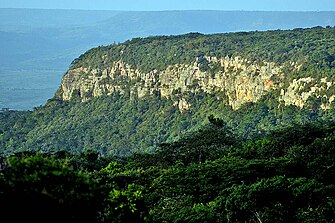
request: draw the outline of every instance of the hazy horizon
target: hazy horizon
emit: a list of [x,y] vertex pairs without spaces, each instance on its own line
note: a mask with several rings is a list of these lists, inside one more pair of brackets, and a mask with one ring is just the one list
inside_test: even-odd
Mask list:
[[26,10],[47,10],[74,11],[104,11],[125,12],[158,12],[189,11],[211,11],[232,12],[335,12],[335,9],[329,10],[260,10],[254,9],[256,10],[231,9],[233,10],[225,9],[181,9],[151,10],[130,10],[102,9],[81,9],[61,8],[24,8],[16,7],[18,8],[12,7],[1,7],[0,5],[0,9],[17,10],[21,10],[19,9]]
[[332,0],[294,0],[296,1],[288,0],[237,0],[233,1],[215,0],[186,0],[182,1],[176,0],[163,1],[149,0],[121,0],[107,2],[104,0],[97,0],[93,1],[87,0],[60,0],[56,1],[36,0],[24,1],[26,0],[2,0],[0,8],[25,8],[48,9],[64,9],[97,10],[135,11],[159,11],[182,10],[216,10],[241,11],[239,10],[248,11],[335,11],[335,2]]

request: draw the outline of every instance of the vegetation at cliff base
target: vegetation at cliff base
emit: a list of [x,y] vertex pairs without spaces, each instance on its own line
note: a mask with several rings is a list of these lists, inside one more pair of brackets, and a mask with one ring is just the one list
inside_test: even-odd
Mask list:
[[269,133],[262,137],[245,141],[241,139],[219,119],[210,115],[208,124],[192,134],[184,136],[176,142],[163,144],[154,154],[136,154],[126,157],[102,157],[94,151],[75,154],[64,151],[53,153],[29,152],[20,152],[7,157],[2,157],[0,173],[0,193],[1,205],[2,215],[14,220],[22,219],[42,222],[195,222],[334,222],[335,218],[335,165],[334,154],[335,124],[321,125],[295,125]]
[[0,113],[0,137],[1,153],[7,155],[21,151],[34,151],[53,152],[65,150],[75,154],[89,150],[95,151],[103,155],[111,155],[126,156],[136,152],[152,152],[156,150],[158,145],[165,142],[173,142],[184,134],[193,132],[205,124],[208,115],[212,114],[223,120],[226,125],[234,130],[240,137],[244,139],[263,134],[272,129],[286,126],[292,123],[306,123],[315,122],[326,123],[333,118],[334,110],[333,106],[328,110],[318,110],[314,111],[308,108],[301,109],[294,106],[280,106],[276,100],[266,97],[256,103],[245,104],[237,111],[233,110],[223,101],[218,101],[214,95],[198,94],[186,98],[192,105],[189,110],[181,112],[174,104],[174,100],[168,100],[160,97],[154,96],[136,100],[123,95],[117,95],[93,98],[87,102],[51,100],[43,107],[38,108],[31,112],[11,111]]

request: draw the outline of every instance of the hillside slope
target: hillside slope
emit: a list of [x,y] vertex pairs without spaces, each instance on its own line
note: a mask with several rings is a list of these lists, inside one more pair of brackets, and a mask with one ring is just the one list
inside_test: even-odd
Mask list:
[[72,63],[70,70],[65,74],[58,95],[62,100],[69,100],[74,97],[80,97],[84,102],[92,97],[103,95],[109,95],[115,92],[135,98],[141,98],[147,95],[158,95],[166,99],[179,98],[175,102],[181,110],[187,110],[191,105],[183,98],[191,93],[221,94],[221,98],[217,97],[218,101],[225,101],[235,109],[239,108],[243,103],[255,102],[267,93],[272,92],[280,103],[287,105],[295,105],[302,108],[311,96],[321,99],[321,109],[328,109],[335,96],[333,79],[335,62],[334,49],[335,36],[333,28],[325,28],[317,27],[312,29],[298,29],[290,31],[246,32],[227,34],[204,35],[197,33],[178,36],[163,36],[144,38],[137,38],[121,44],[95,48],[82,55]]
[[307,123],[313,121],[326,122],[333,118],[335,88],[333,83],[335,60],[335,28],[316,27],[309,29],[299,29],[282,31],[246,32],[206,35],[195,33],[177,36],[161,36],[145,38],[136,38],[120,44],[94,48],[74,60],[64,77],[60,88],[48,103],[32,112],[3,112],[0,117],[1,129],[0,140],[3,154],[26,150],[50,151],[67,150],[73,152],[93,150],[105,155],[128,155],[134,152],[154,151],[159,144],[176,140],[185,133],[195,131],[207,122],[207,117],[213,115],[223,120],[225,126],[233,129],[244,140],[264,133],[277,127],[295,123]]

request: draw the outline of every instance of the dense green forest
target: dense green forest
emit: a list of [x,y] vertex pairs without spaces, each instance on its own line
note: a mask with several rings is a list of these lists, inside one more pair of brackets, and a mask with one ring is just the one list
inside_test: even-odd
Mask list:
[[[272,90],[256,102],[245,103],[235,111],[230,107],[224,93],[189,92],[181,96],[193,106],[182,111],[173,103],[181,97],[177,93],[170,98],[164,98],[154,94],[139,98],[117,92],[83,101],[78,97],[65,102],[59,98],[59,92],[43,106],[36,108],[32,111],[0,111],[0,201],[1,217],[17,221],[23,218],[27,221],[40,222],[252,222],[317,222],[324,223],[335,222],[335,139],[334,102],[326,109],[319,109],[323,99],[312,95],[303,108],[284,104],[277,100],[278,91]],[[133,39],[120,44],[94,48],[73,61],[71,68],[82,67],[95,67],[101,70],[120,58],[143,72],[163,69],[172,64],[195,62],[194,58],[206,55],[215,56],[242,56],[250,60],[271,61],[289,67],[292,61],[303,63],[303,68],[297,72],[287,69],[284,82],[301,77],[328,78],[333,80],[335,61],[335,28],[316,27],[309,29],[299,29],[283,31],[251,32],[205,35],[194,33],[178,36],[164,36]],[[219,68],[205,61],[201,67],[210,75]],[[329,88],[328,95],[334,95],[333,88]]]
[[313,110],[309,108],[301,109],[294,106],[280,106],[276,100],[270,97],[265,97],[256,103],[246,104],[236,111],[223,103],[217,103],[216,97],[212,95],[199,95],[189,96],[188,99],[193,105],[190,109],[184,112],[180,112],[177,107],[173,105],[173,101],[154,96],[136,100],[128,97],[118,95],[92,98],[89,102],[50,100],[46,105],[31,112],[11,111],[0,113],[0,139],[1,153],[5,155],[20,151],[39,151],[50,152],[66,150],[72,153],[78,153],[88,150],[92,150],[108,156],[113,155],[125,156],[135,152],[154,152],[160,143],[174,141],[184,134],[195,131],[206,123],[207,116],[214,115],[220,118],[242,138],[246,139],[266,132],[270,130],[289,125],[293,122],[303,124],[317,121],[324,124],[333,118],[334,108],[327,110]]
[[0,199],[6,202],[1,202],[2,217],[16,221],[22,218],[27,221],[40,222],[305,222],[320,222],[329,223],[335,221],[335,149],[335,123],[325,125],[317,124],[294,125],[271,132],[255,139],[243,140],[220,119],[209,116],[208,123],[194,133],[186,135],[176,142],[162,144],[155,153],[137,153],[127,157],[101,157],[98,152],[88,151],[78,154],[72,154],[66,151],[60,151],[52,153],[30,152],[20,152],[1,159],[0,178]]

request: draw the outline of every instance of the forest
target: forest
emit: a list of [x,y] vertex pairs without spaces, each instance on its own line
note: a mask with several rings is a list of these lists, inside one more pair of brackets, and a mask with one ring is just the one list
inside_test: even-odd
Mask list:
[[243,140],[220,119],[209,115],[207,124],[193,133],[185,135],[178,141],[161,144],[155,153],[137,153],[124,157],[114,156],[104,157],[94,151],[86,151],[76,155],[64,150],[50,153],[28,151],[16,153],[1,159],[0,172],[0,199],[6,202],[1,202],[2,217],[15,221],[22,219],[37,222],[305,222],[335,222],[335,187],[334,183],[335,173],[335,123],[321,124],[292,125],[248,140]]
[[[29,111],[0,110],[0,201],[1,218],[13,221],[54,222],[231,222],[275,222],[328,223],[335,222],[335,139],[334,102],[326,109],[320,109],[323,98],[311,95],[303,108],[292,105],[286,105],[277,100],[278,91],[271,91],[256,102],[245,103],[235,111],[228,104],[224,94],[200,92],[183,93],[183,98],[193,105],[187,110],[181,111],[173,104],[181,96],[177,94],[168,99],[152,94],[139,99],[116,91],[111,95],[104,95],[84,101],[75,97],[68,101],[61,100],[58,92],[44,105]],[[287,69],[284,85],[295,78],[306,77],[333,79],[335,62],[335,27],[315,27],[309,29],[281,30],[262,32],[247,32],[207,35],[194,33],[178,36],[161,36],[133,39],[123,43],[91,49],[72,62],[70,68],[90,66],[101,70],[120,58],[143,72],[164,69],[171,64],[190,63],[198,56],[242,56],[252,61],[272,61],[288,68],[292,60],[305,64],[298,72]],[[210,75],[220,69],[204,61],[202,69]],[[326,94],[333,95],[334,88],[329,88]]]

